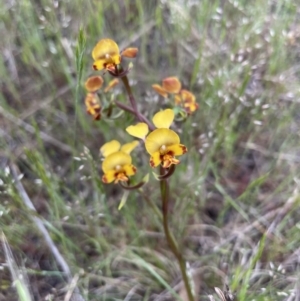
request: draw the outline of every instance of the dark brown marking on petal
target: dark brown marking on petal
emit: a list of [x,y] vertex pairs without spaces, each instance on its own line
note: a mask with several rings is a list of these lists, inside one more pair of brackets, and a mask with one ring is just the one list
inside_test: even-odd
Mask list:
[[183,153],[183,154],[187,152],[188,151],[187,147],[183,145],[184,146],[181,146]]
[[100,120],[101,118],[101,114],[99,113],[94,115],[94,120]]
[[152,168],[155,167],[154,161],[150,159],[149,163]]

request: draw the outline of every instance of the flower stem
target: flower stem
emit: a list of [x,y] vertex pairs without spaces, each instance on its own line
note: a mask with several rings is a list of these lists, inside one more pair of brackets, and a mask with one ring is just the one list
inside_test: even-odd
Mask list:
[[135,113],[139,120],[140,115],[137,109],[137,105],[131,89],[131,87],[129,83],[128,78],[129,77],[125,76],[121,78],[121,79],[124,85],[129,98],[130,103]]
[[162,180],[161,182],[160,180],[160,185],[162,201],[163,221],[163,225],[166,238],[170,248],[177,259],[179,264],[183,280],[185,286],[189,301],[194,301],[194,297],[191,288],[189,279],[187,273],[186,268],[186,264],[184,259],[178,248],[177,244],[173,236],[170,231],[168,223],[168,212],[169,190],[169,184],[167,180]]
[[[115,105],[117,106],[123,110],[133,114],[136,115],[136,111],[135,113],[134,109],[127,105],[123,103],[116,101],[114,101]],[[141,121],[146,123],[151,130],[153,127],[153,126],[150,122],[144,115],[140,114]]]
[[147,123],[149,129],[153,131],[155,129],[154,127],[147,118],[140,113],[137,108],[137,104],[132,92],[131,86],[130,86],[127,75],[121,77],[121,79],[125,87],[131,105],[133,110],[131,112],[136,116],[139,121]]

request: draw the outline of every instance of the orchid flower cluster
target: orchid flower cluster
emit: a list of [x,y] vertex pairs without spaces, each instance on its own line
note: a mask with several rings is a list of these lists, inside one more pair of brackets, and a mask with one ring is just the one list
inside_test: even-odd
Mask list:
[[[131,101],[131,108],[124,104],[116,102],[113,103],[119,107],[134,114],[140,122],[134,125],[127,126],[126,131],[133,137],[138,138],[144,141],[145,147],[150,156],[149,165],[154,168],[160,165],[163,169],[168,170],[172,165],[176,165],[180,162],[176,157],[180,156],[187,152],[187,147],[180,143],[180,139],[177,133],[169,128],[175,118],[175,112],[179,111],[171,108],[160,111],[155,114],[152,119],[153,125],[146,118],[136,111],[136,106],[132,101],[132,95],[128,95]],[[130,64],[125,70],[122,65],[123,58],[135,58],[139,49],[130,47],[121,52],[116,42],[110,39],[102,39],[97,43],[92,52],[92,56],[94,60],[93,69],[99,71],[103,70],[111,75],[113,78],[104,90],[105,94],[118,84],[120,78],[125,85],[127,92],[129,87],[127,76],[131,68]],[[110,183],[129,182],[129,178],[135,174],[137,169],[132,164],[131,151],[139,144],[137,140],[123,145],[123,147],[117,140],[112,140],[101,147],[100,152],[104,158],[102,165],[103,174],[102,181],[105,183]],[[177,77],[169,77],[162,80],[162,85],[156,84],[151,85],[155,92],[167,99],[172,98],[173,103],[173,107],[179,107],[184,110],[187,116],[193,113],[199,108],[194,94],[187,90],[182,88],[182,84]],[[101,113],[103,109],[100,101],[99,92],[104,82],[103,78],[99,75],[89,77],[85,83],[85,88],[87,92],[85,99],[86,111],[96,120],[101,120]]]
[[[128,190],[140,189],[148,180],[148,176],[132,187],[129,178],[136,174],[137,169],[133,163],[131,153],[142,141],[149,156],[149,165],[153,168],[159,167],[159,174],[156,178],[160,182],[161,202],[161,213],[155,203],[148,197],[143,196],[159,216],[162,222],[166,239],[171,250],[178,261],[189,301],[194,301],[191,282],[186,269],[186,264],[177,243],[168,226],[168,204],[170,196],[170,191],[168,179],[175,172],[175,166],[180,163],[179,157],[187,152],[187,147],[181,143],[179,135],[170,128],[174,120],[182,120],[188,117],[199,108],[193,93],[183,88],[178,78],[173,76],[163,79],[161,85],[153,83],[152,88],[170,104],[170,108],[158,111],[152,118],[152,122],[138,111],[137,105],[130,85],[127,76],[132,67],[130,63],[126,69],[122,64],[124,58],[135,58],[138,52],[138,48],[127,48],[121,52],[116,42],[110,39],[102,39],[97,43],[92,52],[92,56],[94,60],[93,69],[97,71],[103,71],[113,77],[104,90],[105,94],[118,84],[119,80],[123,82],[128,98],[129,104],[115,100],[113,95],[108,104],[100,100],[101,89],[105,80],[100,76],[92,76],[85,81],[86,95],[85,102],[87,113],[91,115],[94,120],[100,120],[104,112],[111,112],[113,108],[117,107],[134,115],[138,123],[126,127],[126,132],[135,138],[139,139],[123,144],[116,140],[112,140],[106,143],[100,148],[100,152],[103,157],[102,166],[103,175],[101,180],[105,183],[119,183],[122,188]],[[109,118],[111,114],[105,114]]]
[[161,209],[157,208],[155,203],[149,198],[144,196],[145,199],[158,215],[162,222],[166,239],[170,248],[178,261],[189,301],[195,300],[192,290],[192,286],[186,268],[186,264],[177,243],[169,228],[168,221],[168,205],[170,198],[170,189],[168,179],[175,171],[175,166],[180,163],[179,157],[187,152],[187,147],[180,142],[180,138],[176,132],[170,128],[174,120],[182,120],[187,118],[199,108],[195,95],[191,92],[182,88],[182,84],[177,77],[171,76],[162,80],[162,84],[153,84],[152,88],[170,104],[170,108],[159,111],[152,117],[152,122],[145,116],[138,111],[137,104],[127,77],[132,67],[132,63],[125,68],[122,64],[124,58],[135,58],[138,52],[137,48],[130,47],[120,51],[117,43],[110,39],[101,39],[91,52],[94,60],[93,69],[111,75],[113,79],[108,84],[104,90],[106,94],[118,84],[119,80],[123,82],[128,98],[129,104],[115,100],[114,96],[110,97],[110,102],[101,101],[99,95],[103,96],[101,89],[105,80],[99,75],[92,76],[84,83],[87,92],[85,100],[86,110],[95,120],[100,120],[103,115],[109,118],[114,106],[135,116],[137,123],[126,127],[126,132],[135,138],[139,139],[123,144],[116,140],[112,140],[101,146],[100,152],[103,157],[102,166],[103,175],[101,180],[105,183],[119,183],[122,188],[128,190],[140,189],[147,182],[146,177],[139,183],[132,186],[129,178],[136,174],[137,169],[133,163],[131,153],[142,141],[149,156],[149,165],[153,168],[159,167],[159,174],[157,178],[160,184],[160,191],[162,204]]

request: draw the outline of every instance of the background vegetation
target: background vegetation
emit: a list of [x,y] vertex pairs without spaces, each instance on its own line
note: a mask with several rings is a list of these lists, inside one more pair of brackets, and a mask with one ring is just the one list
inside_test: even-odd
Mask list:
[[[64,279],[65,275],[36,224],[39,217],[71,270],[75,284],[85,300],[175,300],[174,291],[185,300],[181,289],[179,268],[166,244],[159,223],[141,195],[133,192],[122,211],[117,210],[122,193],[119,186],[101,184],[99,148],[105,141],[115,138],[126,143],[128,136],[123,129],[133,121],[127,113],[116,120],[93,121],[84,111],[84,79],[93,74],[91,50],[99,39],[109,37],[117,41],[121,49],[131,45],[139,48],[139,55],[129,76],[141,110],[150,115],[167,104],[151,90],[151,85],[168,76],[178,76],[185,87],[196,95],[200,108],[186,123],[177,125],[182,141],[190,149],[172,179],[171,227],[180,243],[195,280],[195,290],[200,300],[208,300],[215,286],[222,288],[227,282],[239,300],[299,300],[299,256],[300,252],[299,217],[299,90],[300,2],[290,0],[255,0],[251,1],[211,0],[194,1],[190,0],[113,0],[93,1],[71,0],[0,0],[1,9],[0,72],[0,224],[7,241],[2,237],[3,247],[0,253],[0,300],[37,300],[69,300],[70,287]],[[86,44],[83,60],[83,78],[78,77],[75,55],[80,26],[84,29]],[[141,148],[135,159],[141,176],[150,171]],[[157,185],[153,177],[144,191],[159,205]],[[38,212],[34,213],[23,204],[26,193]],[[126,100],[121,84],[114,94],[118,100]]]

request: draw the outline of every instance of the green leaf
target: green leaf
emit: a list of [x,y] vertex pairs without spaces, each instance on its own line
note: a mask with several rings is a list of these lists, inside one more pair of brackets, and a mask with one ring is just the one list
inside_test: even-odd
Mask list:
[[122,198],[118,207],[118,210],[121,210],[126,203],[127,201],[127,199],[129,195],[129,191],[127,190],[125,190],[123,194]]

